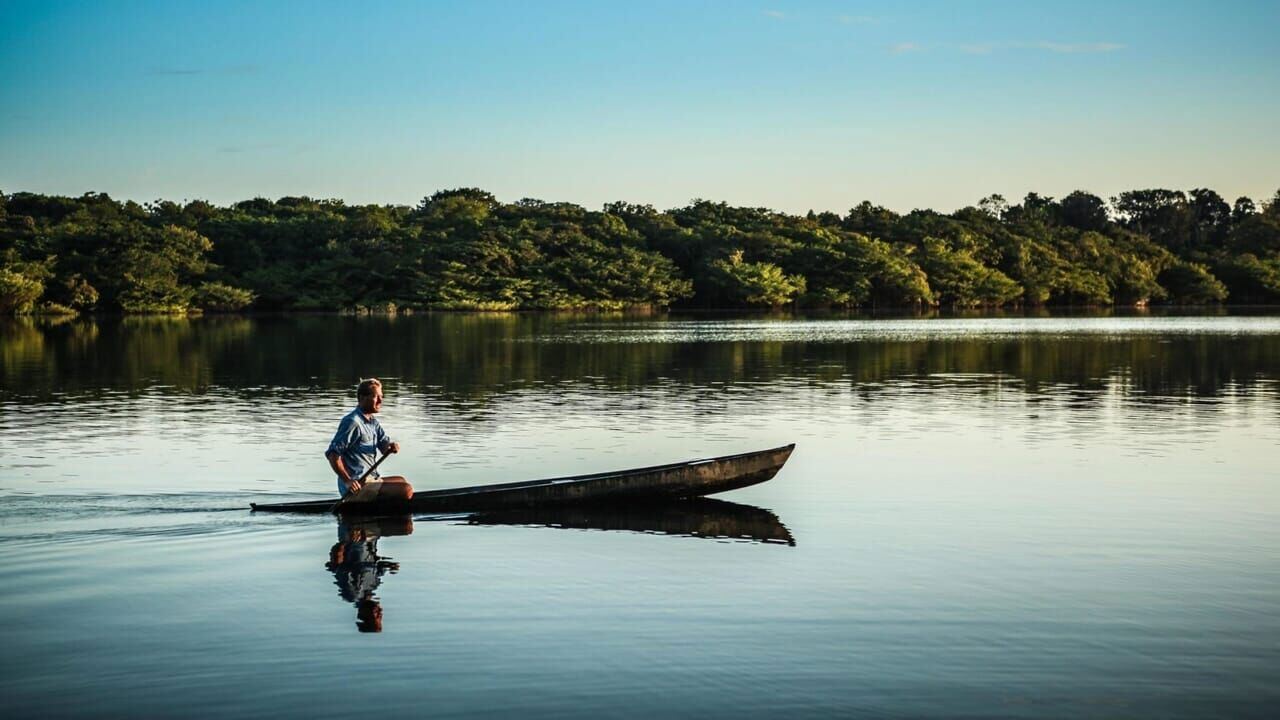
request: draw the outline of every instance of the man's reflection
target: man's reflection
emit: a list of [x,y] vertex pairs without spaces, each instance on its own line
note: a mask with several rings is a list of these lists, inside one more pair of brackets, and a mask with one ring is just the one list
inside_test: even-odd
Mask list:
[[326,568],[333,572],[341,597],[356,606],[357,628],[360,632],[382,632],[382,609],[375,592],[383,576],[389,572],[393,574],[399,570],[399,563],[377,554],[377,542],[380,537],[412,534],[413,528],[412,519],[408,516],[400,518],[343,518],[338,525],[338,541],[331,547]]

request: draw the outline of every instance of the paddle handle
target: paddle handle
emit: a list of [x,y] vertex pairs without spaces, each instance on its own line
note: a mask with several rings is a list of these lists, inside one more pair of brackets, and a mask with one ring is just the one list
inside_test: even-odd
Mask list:
[[[373,465],[361,475],[357,482],[362,485],[369,476],[391,453],[384,453],[381,457],[377,459]],[[343,496],[334,504],[330,510],[331,513],[336,514],[341,506],[351,497],[356,493],[349,493]]]
[[374,472],[375,469],[392,453],[384,453],[369,469],[365,471],[357,481],[358,483],[363,484],[367,477]]

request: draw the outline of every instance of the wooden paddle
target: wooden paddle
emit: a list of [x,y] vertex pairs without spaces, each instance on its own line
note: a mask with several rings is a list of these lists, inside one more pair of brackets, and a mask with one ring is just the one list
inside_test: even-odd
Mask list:
[[[379,459],[358,478],[357,482],[362,486],[367,478],[371,475],[384,460],[393,453],[384,453]],[[350,492],[335,502],[330,512],[336,514],[342,504],[360,491]]]

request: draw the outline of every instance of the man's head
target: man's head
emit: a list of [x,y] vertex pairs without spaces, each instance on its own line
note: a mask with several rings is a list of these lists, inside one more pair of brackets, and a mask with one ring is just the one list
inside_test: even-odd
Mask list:
[[379,601],[369,597],[357,601],[357,628],[360,633],[378,633],[382,631],[382,619],[383,613]]
[[366,414],[379,413],[383,398],[382,384],[378,379],[371,379],[364,380],[359,384],[357,392],[358,402],[360,410]]

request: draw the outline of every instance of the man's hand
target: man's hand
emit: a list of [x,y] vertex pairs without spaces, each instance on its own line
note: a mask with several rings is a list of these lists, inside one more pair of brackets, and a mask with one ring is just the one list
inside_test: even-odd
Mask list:
[[359,492],[361,488],[361,485],[359,481],[353,478],[348,478],[345,482],[347,489],[350,494],[354,494]]
[[386,454],[394,454],[399,452],[400,448],[398,442],[393,442],[389,444],[386,450]]

